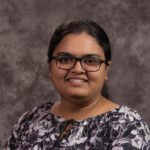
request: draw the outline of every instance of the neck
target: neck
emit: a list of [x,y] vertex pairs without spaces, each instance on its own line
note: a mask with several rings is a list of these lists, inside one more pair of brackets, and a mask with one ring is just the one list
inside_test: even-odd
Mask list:
[[99,95],[92,98],[84,99],[80,99],[80,102],[78,97],[78,99],[72,98],[66,99],[66,97],[61,99],[61,101],[57,104],[55,108],[54,113],[57,114],[57,115],[67,119],[72,119],[79,120],[91,117],[95,115],[99,114],[101,109],[100,108],[104,105],[105,99],[103,96]]

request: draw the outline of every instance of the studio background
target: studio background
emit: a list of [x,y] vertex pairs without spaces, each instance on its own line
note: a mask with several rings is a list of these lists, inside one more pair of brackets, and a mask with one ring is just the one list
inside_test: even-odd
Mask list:
[[12,127],[17,121],[20,115],[24,112],[31,109],[35,106],[42,104],[51,100],[56,100],[59,98],[49,79],[49,67],[47,63],[47,51],[50,38],[55,28],[61,23],[69,19],[81,17],[92,19],[101,25],[105,30],[110,38],[112,50],[112,64],[109,73],[109,79],[107,82],[109,94],[112,100],[120,104],[127,105],[137,110],[144,118],[150,124],[150,73],[150,0],[27,0],[0,0],[0,136],[1,146],[10,134]]

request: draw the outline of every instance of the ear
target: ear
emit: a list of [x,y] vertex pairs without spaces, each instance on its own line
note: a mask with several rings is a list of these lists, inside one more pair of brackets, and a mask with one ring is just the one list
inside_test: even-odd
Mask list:
[[51,63],[49,61],[49,76],[51,80]]
[[106,65],[106,70],[105,79],[107,82],[108,78],[108,72],[110,67],[111,61],[109,61],[107,67]]

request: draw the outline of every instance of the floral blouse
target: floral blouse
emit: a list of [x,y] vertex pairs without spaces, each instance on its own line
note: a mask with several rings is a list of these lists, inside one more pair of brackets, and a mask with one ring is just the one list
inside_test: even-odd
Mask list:
[[139,114],[134,110],[126,106],[121,106],[103,114],[90,118],[83,120],[78,121],[72,120],[67,120],[63,118],[56,116],[49,111],[53,104],[52,101],[41,106],[36,107],[31,111],[26,113],[20,118],[18,122],[14,127],[11,135],[5,145],[3,150],[150,150],[150,131],[147,124],[143,120]]

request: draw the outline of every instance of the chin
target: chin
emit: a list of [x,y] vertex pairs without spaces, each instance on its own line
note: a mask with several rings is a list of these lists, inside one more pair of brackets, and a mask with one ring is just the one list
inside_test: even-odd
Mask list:
[[69,97],[76,100],[76,101],[79,100],[83,99],[87,99],[88,96],[89,98],[90,92],[91,91],[81,88],[77,88],[79,89],[75,88],[73,89],[67,89],[63,90],[59,91],[61,90],[57,91],[62,94],[59,94],[66,97]]
[[77,95],[70,95],[70,97],[72,97],[74,99],[78,99],[79,100],[84,99],[88,96],[84,95],[79,95],[75,94]]
[[67,95],[69,96],[67,97],[69,97],[73,99],[76,101],[82,102],[81,101],[86,99],[90,96],[89,95],[88,93],[71,93]]

